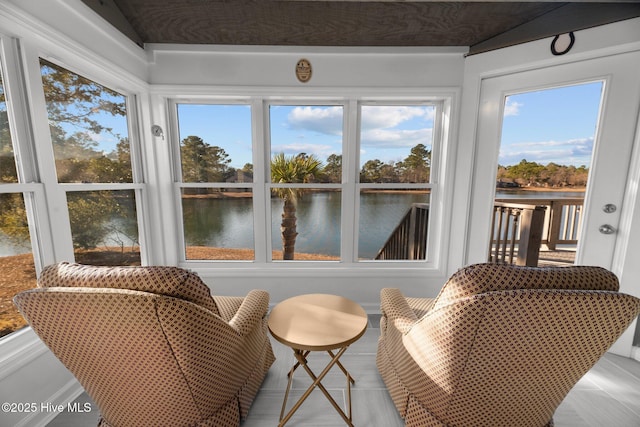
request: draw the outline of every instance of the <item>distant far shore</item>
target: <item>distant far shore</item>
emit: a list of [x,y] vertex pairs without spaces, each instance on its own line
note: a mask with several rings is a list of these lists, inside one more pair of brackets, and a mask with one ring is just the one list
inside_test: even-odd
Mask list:
[[[250,191],[235,191],[232,189],[228,189],[225,191],[221,191],[204,194],[182,194],[182,198],[187,199],[203,199],[248,198],[252,197],[253,193]],[[389,188],[381,189],[369,189],[362,189],[362,193],[401,193],[422,194],[426,194],[431,191],[428,189],[387,189]],[[310,193],[334,192],[338,192],[341,190],[332,188],[320,189],[315,188],[307,190]]]
[[[234,191],[232,188],[225,191],[214,192],[206,194],[183,194],[181,198],[190,199],[223,199],[228,198],[232,199],[245,198],[251,198],[253,194],[251,191]],[[583,186],[573,187],[542,187],[528,186],[526,187],[498,187],[497,190],[501,192],[585,192],[587,188]],[[422,191],[414,189],[390,189],[365,189],[361,191],[365,193],[429,193],[429,190]],[[312,192],[341,191],[335,189],[312,189],[308,192]]]

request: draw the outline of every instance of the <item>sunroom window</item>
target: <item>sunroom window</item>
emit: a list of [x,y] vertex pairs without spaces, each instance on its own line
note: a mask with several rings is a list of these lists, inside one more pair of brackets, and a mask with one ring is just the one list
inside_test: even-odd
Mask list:
[[361,105],[360,131],[359,194],[360,201],[358,259],[369,260],[422,260],[426,258],[427,236],[431,187],[430,183],[434,124],[436,109],[434,105]]
[[177,191],[180,202],[185,262],[199,260],[273,262],[322,262],[325,266],[336,262],[429,261],[428,247],[432,194],[435,185],[432,178],[437,117],[441,116],[441,102],[380,103],[351,101],[331,102],[274,102],[267,99],[252,99],[243,104],[173,103],[178,131],[174,145]]
[[311,260],[315,261],[340,260],[342,172],[344,107],[340,105],[269,105],[270,150],[269,171],[271,199],[272,242],[272,260]]
[[36,277],[35,265],[32,250],[27,211],[27,204],[31,201],[33,186],[22,184],[19,177],[14,149],[14,144],[9,123],[9,117],[2,70],[0,70],[0,269],[2,273],[0,277],[0,337],[7,335],[25,326],[26,322],[12,303],[12,299],[18,292],[35,287]]
[[40,63],[57,179],[66,194],[72,241],[76,261],[88,264],[140,264],[140,247],[138,233],[137,209],[141,184],[137,184],[132,165],[132,153],[129,135],[128,120],[129,113],[127,96],[71,71],[41,58]]
[[251,110],[249,105],[235,104],[176,104],[179,134],[179,180],[185,254],[186,260],[255,260],[253,224],[253,172]]

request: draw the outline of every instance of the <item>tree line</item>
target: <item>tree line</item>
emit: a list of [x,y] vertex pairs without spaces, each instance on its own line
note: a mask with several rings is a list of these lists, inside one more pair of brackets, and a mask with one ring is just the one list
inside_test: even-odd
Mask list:
[[[224,149],[218,146],[209,144],[200,137],[191,135],[183,139],[180,145],[182,176],[183,182],[232,182],[238,180],[239,174],[244,174],[245,180],[253,178],[253,165],[249,162],[241,168],[230,167],[231,159]],[[424,183],[430,181],[431,151],[423,144],[418,144],[411,148],[409,155],[401,161],[385,163],[378,159],[369,160],[364,163],[360,171],[360,182],[371,183]],[[342,179],[342,155],[336,154],[330,154],[324,162],[318,160],[317,171],[312,178],[311,182],[326,183],[340,183]],[[295,156],[303,159],[311,155],[305,153],[300,153]],[[270,164],[273,168],[276,155]]]
[[584,164],[578,167],[571,165],[561,165],[554,163],[549,163],[545,165],[523,159],[517,165],[505,166],[499,165],[497,173],[497,185],[500,187],[542,187],[559,188],[582,187],[586,186],[589,172],[589,170]]

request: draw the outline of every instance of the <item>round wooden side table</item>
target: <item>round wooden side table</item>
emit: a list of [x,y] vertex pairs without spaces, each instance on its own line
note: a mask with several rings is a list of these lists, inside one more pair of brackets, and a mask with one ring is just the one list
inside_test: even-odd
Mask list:
[[[367,315],[363,308],[352,300],[337,295],[319,294],[308,294],[290,298],[276,305],[269,314],[268,327],[275,339],[291,348],[297,361],[288,373],[288,383],[281,411],[279,426],[283,426],[307,398],[315,387],[319,388],[349,426],[353,426],[351,410],[351,384],[356,382],[339,360],[350,344],[356,341],[365,333],[367,325]],[[340,407],[331,396],[321,382],[334,365],[338,366],[346,376],[347,382],[348,416]],[[313,381],[311,385],[285,416],[284,415],[294,372],[301,365]],[[320,374],[316,376],[307,363],[307,357],[311,351],[326,351],[332,358]]]

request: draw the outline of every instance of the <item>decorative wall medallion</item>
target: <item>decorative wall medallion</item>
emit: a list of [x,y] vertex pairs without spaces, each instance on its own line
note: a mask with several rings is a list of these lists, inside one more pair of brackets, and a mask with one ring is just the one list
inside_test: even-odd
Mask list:
[[556,35],[551,43],[551,52],[555,55],[562,55],[570,51],[573,46],[575,42],[575,37],[572,31],[564,34]]
[[297,63],[295,72],[297,77],[300,82],[305,83],[309,81],[312,75],[312,68],[310,62],[306,59],[300,59]]

